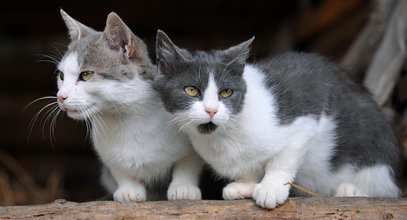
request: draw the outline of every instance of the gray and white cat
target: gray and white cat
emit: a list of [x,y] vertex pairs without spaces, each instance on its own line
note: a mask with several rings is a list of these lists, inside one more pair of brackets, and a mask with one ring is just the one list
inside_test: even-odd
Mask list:
[[[161,74],[155,82],[166,109],[171,112],[183,132],[189,136],[195,149],[202,157],[219,175],[234,180],[223,189],[223,199],[240,199],[252,197],[260,207],[273,208],[283,203],[288,198],[290,187],[289,182],[294,182],[314,192],[328,196],[362,196],[397,197],[401,194],[395,182],[394,171],[399,158],[399,146],[390,126],[375,103],[355,84],[348,79],[344,75],[335,65],[316,55],[301,53],[289,53],[255,64],[246,63],[250,45],[254,38],[226,50],[200,51],[190,51],[177,47],[162,31],[158,31],[156,44],[157,62]],[[292,189],[293,195],[304,195],[302,192]]]
[[115,13],[110,13],[107,18],[107,23],[104,32],[98,32],[80,23],[61,10],[61,14],[68,28],[71,40],[66,53],[58,65],[59,75],[57,81],[59,90],[57,94],[59,107],[72,119],[85,120],[92,124],[92,140],[95,148],[100,158],[108,169],[115,181],[110,181],[107,174],[103,180],[107,189],[112,192],[116,201],[142,201],[151,198],[149,189],[156,185],[161,185],[169,182],[172,173],[172,179],[167,194],[168,199],[201,199],[201,193],[198,187],[199,177],[203,165],[203,161],[195,152],[186,136],[180,134],[171,122],[171,115],[165,111],[158,94],[153,88],[152,81],[157,74],[156,68],[149,59],[145,44],[136,36],[132,32]]

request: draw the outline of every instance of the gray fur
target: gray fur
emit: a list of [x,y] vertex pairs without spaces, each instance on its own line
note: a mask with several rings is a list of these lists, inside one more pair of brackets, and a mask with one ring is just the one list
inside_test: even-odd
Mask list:
[[[79,38],[72,41],[68,48],[67,54],[74,53],[78,54],[79,64],[82,71],[95,71],[95,76],[91,78],[91,81],[104,80],[114,80],[120,82],[126,81],[134,77],[134,67],[133,63],[137,63],[137,71],[145,80],[153,80],[156,76],[157,72],[148,56],[146,46],[141,39],[134,35],[131,31],[115,13],[111,12],[107,18],[105,32],[97,32],[73,19],[62,10],[61,13],[71,33],[77,33],[70,29],[78,27],[88,31],[76,31],[81,34]],[[70,37],[75,39],[75,35]]]
[[[337,124],[335,154],[331,159],[333,172],[346,164],[350,164],[359,169],[379,164],[389,165],[395,170],[399,160],[399,144],[389,124],[378,107],[363,89],[347,78],[343,72],[334,64],[314,54],[296,53],[287,53],[275,58],[257,63],[255,66],[263,70],[267,78],[265,83],[277,100],[278,106],[277,118],[281,124],[289,124],[299,116],[310,115],[320,118],[323,114],[334,117]],[[228,87],[235,90],[234,96],[224,100],[228,108],[232,111],[234,115],[238,115],[244,104],[244,98],[246,91],[246,86],[242,76],[248,49],[252,39],[240,45],[224,51],[215,50],[207,52],[200,51],[190,52],[175,46],[164,33],[159,31],[157,35],[157,57],[160,70],[162,74],[157,80],[155,84],[168,111],[173,113],[187,109],[192,101],[183,91],[183,87],[191,85],[196,86],[202,91],[206,88],[209,72],[214,72],[215,80],[219,88]],[[208,132],[208,125],[202,125],[202,133]],[[234,51],[233,56],[229,52]]]

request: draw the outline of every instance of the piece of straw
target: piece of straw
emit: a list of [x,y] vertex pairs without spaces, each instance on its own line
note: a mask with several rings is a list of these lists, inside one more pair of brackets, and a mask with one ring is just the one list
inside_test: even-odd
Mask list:
[[316,197],[322,198],[325,197],[321,195],[310,191],[300,186],[290,182],[288,182],[283,185],[286,185],[288,184],[295,188],[306,193]]

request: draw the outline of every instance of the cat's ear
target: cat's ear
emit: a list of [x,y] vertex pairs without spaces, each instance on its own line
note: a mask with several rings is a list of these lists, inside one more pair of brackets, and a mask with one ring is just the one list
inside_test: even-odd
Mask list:
[[252,38],[238,45],[234,46],[231,47],[221,52],[225,60],[232,62],[245,63],[250,53],[250,47],[255,38],[254,35]]
[[64,10],[60,9],[60,12],[63,19],[68,29],[70,38],[73,41],[78,40],[81,38],[82,38],[91,33],[95,33],[96,31],[89,27],[88,27],[77,21],[68,15]]
[[116,50],[120,50],[130,59],[135,56],[136,56],[138,52],[137,47],[142,45],[138,45],[138,41],[133,33],[117,14],[112,12],[107,16],[106,26],[101,39],[106,41],[108,43],[109,47]]
[[163,62],[170,61],[184,61],[186,60],[185,55],[185,51],[182,49],[177,47],[163,31],[159,30],[157,31],[156,42],[156,49],[157,63],[159,64]]

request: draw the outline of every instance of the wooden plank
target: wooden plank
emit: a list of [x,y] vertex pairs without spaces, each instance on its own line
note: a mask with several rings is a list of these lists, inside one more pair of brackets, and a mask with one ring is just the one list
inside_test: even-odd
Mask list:
[[267,218],[280,219],[316,218],[329,219],[407,219],[407,199],[367,198],[331,198],[291,198],[283,205],[273,210],[262,209],[255,205],[252,200],[217,201],[213,200],[191,201],[166,201],[134,203],[122,203],[110,201],[101,201],[82,203],[68,202],[64,200],[58,200],[53,203],[43,205],[31,206],[20,206],[0,207],[0,219],[130,219],[134,218],[141,219],[263,219]]

